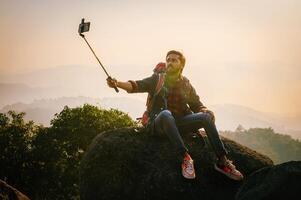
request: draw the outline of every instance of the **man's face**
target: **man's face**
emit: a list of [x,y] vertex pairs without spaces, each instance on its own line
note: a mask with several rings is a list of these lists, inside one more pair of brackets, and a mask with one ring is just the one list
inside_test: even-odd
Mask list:
[[166,59],[167,69],[167,74],[171,75],[172,76],[176,76],[180,75],[182,69],[182,65],[180,60],[180,56],[176,54],[169,54]]

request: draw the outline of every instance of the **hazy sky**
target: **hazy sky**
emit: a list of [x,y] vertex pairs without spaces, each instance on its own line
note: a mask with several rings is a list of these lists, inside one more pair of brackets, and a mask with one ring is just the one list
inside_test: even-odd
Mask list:
[[[76,65],[91,66],[97,63],[85,44],[76,32],[82,16],[92,23],[90,32],[86,34],[88,39],[101,59],[113,76],[121,80],[138,79],[150,73],[154,65],[159,61],[163,61],[167,50],[176,49],[183,51],[187,59],[187,63],[184,73],[196,87],[206,104],[234,103],[251,107],[262,111],[282,113],[301,114],[301,0],[233,0],[223,1],[217,0],[205,1],[200,0],[192,1],[174,0],[170,1],[118,0],[105,1],[97,0],[84,1],[74,0],[70,1],[56,0],[48,1],[44,0],[0,0],[0,22],[1,26],[0,49],[0,74],[10,74],[65,65]],[[140,72],[129,77],[125,70]],[[116,69],[112,66],[125,66],[125,69]]]

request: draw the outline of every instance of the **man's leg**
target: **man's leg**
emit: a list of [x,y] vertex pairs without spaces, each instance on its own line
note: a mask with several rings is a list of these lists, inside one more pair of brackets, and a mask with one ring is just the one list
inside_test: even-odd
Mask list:
[[218,158],[227,155],[227,152],[222,141],[221,140],[218,132],[214,122],[213,122],[210,114],[208,113],[195,113],[184,116],[183,118],[178,119],[176,123],[180,131],[184,133],[185,132],[189,132],[197,130],[201,128],[204,128],[207,134],[209,141],[212,146],[214,151],[216,154]]
[[175,119],[172,115],[170,111],[166,110],[165,110],[161,112],[160,112],[154,121],[154,131],[157,133],[162,133],[166,134],[171,142],[175,147],[176,150],[179,157],[182,161],[182,174],[185,178],[190,179],[196,178],[195,177],[195,173],[194,168],[193,161],[188,153],[188,150],[185,145],[182,138],[176,125]]
[[225,148],[223,143],[220,138],[216,127],[211,115],[208,113],[195,113],[186,116],[178,120],[177,119],[177,124],[180,130],[184,132],[196,130],[200,128],[204,128],[207,134],[209,140],[218,158],[218,163],[214,166],[216,170],[235,180],[241,180],[243,179],[243,175],[237,170],[234,164],[232,164],[232,161],[228,160],[226,156],[227,152]]
[[166,134],[171,142],[175,147],[175,150],[176,148],[178,154],[183,157],[186,152],[188,152],[188,150],[185,145],[181,136],[176,125],[175,120],[170,111],[166,110],[164,110],[158,114],[154,121],[154,131],[157,133],[162,133]]

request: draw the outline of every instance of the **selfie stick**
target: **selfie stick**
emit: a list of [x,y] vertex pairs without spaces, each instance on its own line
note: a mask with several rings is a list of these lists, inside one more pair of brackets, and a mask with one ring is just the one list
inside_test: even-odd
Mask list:
[[[84,18],[82,18],[81,23],[80,25],[79,23],[79,27],[78,32],[79,34],[85,41],[94,55],[97,60],[108,77],[108,79],[112,79],[111,77],[106,70],[97,56],[92,48],[88,42],[85,37],[86,36],[81,33],[86,32],[90,31],[89,30],[90,24],[90,22],[84,22]],[[115,86],[114,88],[116,92],[119,92],[118,88]]]

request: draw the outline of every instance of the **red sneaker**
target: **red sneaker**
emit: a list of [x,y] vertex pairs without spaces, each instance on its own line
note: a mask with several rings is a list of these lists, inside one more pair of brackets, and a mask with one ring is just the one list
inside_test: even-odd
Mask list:
[[184,158],[182,164],[182,175],[187,179],[194,179],[195,177],[195,173],[193,161],[189,154],[187,153],[185,153]]
[[222,173],[230,178],[234,180],[238,180],[239,181],[243,179],[243,175],[237,170],[234,164],[232,164],[232,161],[227,159],[225,162],[226,163],[220,164],[215,164],[214,167],[216,170]]

